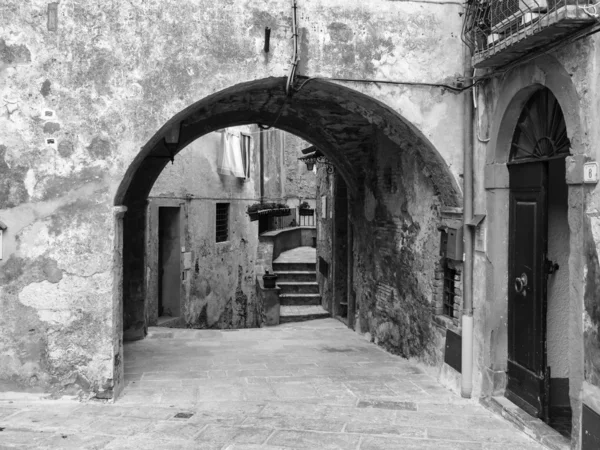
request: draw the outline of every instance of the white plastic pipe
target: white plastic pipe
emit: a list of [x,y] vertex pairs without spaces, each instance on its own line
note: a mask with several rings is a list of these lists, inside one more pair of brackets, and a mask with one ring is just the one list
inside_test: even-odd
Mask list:
[[473,384],[472,383],[473,355],[473,315],[469,316],[463,313],[462,320],[462,347],[461,370],[461,396],[465,398],[470,398],[471,396]]
[[[471,398],[472,390],[473,355],[473,264],[474,260],[473,249],[473,227],[469,225],[473,218],[473,162],[474,156],[473,129],[474,125],[473,118],[473,93],[470,89],[465,91],[464,106],[464,144],[463,167],[463,228],[464,250],[463,277],[463,301],[462,326],[461,395],[465,398]],[[464,73],[467,80],[475,73],[471,68],[470,50],[465,46]]]

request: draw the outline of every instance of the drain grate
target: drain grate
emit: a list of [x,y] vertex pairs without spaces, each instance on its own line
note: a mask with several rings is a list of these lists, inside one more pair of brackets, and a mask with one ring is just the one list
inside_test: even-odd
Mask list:
[[174,416],[175,418],[188,419],[193,416],[193,413],[189,413],[182,412],[178,413]]

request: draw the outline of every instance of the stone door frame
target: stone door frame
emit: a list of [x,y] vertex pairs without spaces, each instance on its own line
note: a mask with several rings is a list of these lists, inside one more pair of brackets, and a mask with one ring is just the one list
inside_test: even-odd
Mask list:
[[488,225],[487,240],[486,297],[481,306],[485,311],[483,366],[482,397],[503,395],[506,383],[507,351],[508,264],[509,178],[507,166],[511,142],[518,118],[525,103],[534,92],[542,87],[550,89],[557,99],[563,112],[571,145],[571,156],[566,158],[566,180],[568,191],[568,220],[570,232],[569,271],[569,366],[570,398],[573,417],[573,446],[580,442],[581,416],[581,395],[584,365],[582,316],[584,305],[584,217],[585,208],[582,164],[585,159],[581,125],[579,97],[568,73],[554,58],[544,56],[510,73],[494,94],[498,101],[491,122],[490,142],[487,147],[484,180]]

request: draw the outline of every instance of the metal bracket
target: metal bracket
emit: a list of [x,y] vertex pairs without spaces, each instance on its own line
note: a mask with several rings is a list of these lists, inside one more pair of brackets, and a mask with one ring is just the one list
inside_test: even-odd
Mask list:
[[473,216],[471,220],[465,223],[467,226],[474,227],[474,228],[478,227],[485,218],[487,216],[484,214],[477,214]]

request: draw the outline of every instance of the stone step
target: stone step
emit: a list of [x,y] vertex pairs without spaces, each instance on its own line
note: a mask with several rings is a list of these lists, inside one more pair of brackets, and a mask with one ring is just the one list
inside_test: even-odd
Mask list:
[[287,294],[280,294],[279,297],[280,305],[290,306],[313,305],[321,305],[321,299],[320,294],[316,293],[289,293]]
[[273,272],[288,271],[316,271],[316,262],[281,262],[273,261]]
[[285,294],[292,294],[296,293],[303,294],[319,294],[319,284],[315,281],[300,282],[292,281],[281,281],[277,280],[277,286],[281,287],[280,295]]
[[280,323],[300,322],[304,321],[330,317],[329,313],[319,305],[320,306],[280,306]]
[[279,271],[275,273],[278,274],[277,283],[281,282],[294,281],[302,282],[307,281],[316,281],[316,271]]

